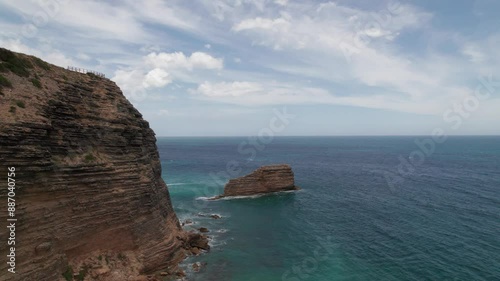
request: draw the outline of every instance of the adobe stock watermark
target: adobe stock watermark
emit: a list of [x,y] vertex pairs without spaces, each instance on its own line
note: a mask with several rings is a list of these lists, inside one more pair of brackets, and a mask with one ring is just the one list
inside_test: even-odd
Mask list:
[[473,93],[464,98],[461,102],[456,102],[443,113],[443,122],[450,124],[450,128],[444,128],[438,127],[433,129],[430,137],[419,139],[415,139],[415,145],[418,147],[406,157],[402,155],[398,155],[399,164],[395,167],[394,172],[386,171],[375,171],[383,174],[389,187],[393,190],[404,182],[406,178],[414,174],[420,166],[424,164],[427,158],[432,156],[435,152],[438,145],[445,143],[448,138],[447,132],[459,129],[467,119],[471,117],[473,113],[477,111],[481,104],[497,92],[497,88],[500,88],[500,81],[494,81],[492,74],[487,77],[480,77],[479,82]]
[[49,20],[55,17],[60,11],[62,5],[66,4],[69,0],[39,0],[35,2],[37,2],[40,7],[40,9],[31,16],[30,22],[23,25],[21,32],[22,35],[27,38],[32,38],[38,33],[38,29],[48,24]]
[[383,10],[382,10],[377,13],[374,12],[370,13],[371,20],[364,24],[358,24],[355,29],[355,35],[347,40],[343,41],[339,44],[339,47],[342,51],[346,60],[350,63],[352,60],[352,55],[360,53],[360,49],[364,46],[368,45],[374,39],[382,34],[384,29],[387,29],[393,22],[394,17],[400,14],[402,10],[402,6],[400,2],[392,2]]
[[[203,189],[196,190],[195,198],[212,196],[218,189],[218,187],[222,186],[230,179],[240,176],[243,171],[243,167],[250,162],[254,160],[258,153],[263,151],[274,139],[276,134],[285,130],[290,123],[297,116],[288,112],[286,106],[281,109],[273,108],[273,115],[270,119],[267,125],[259,130],[256,136],[249,137],[238,145],[237,150],[240,155],[248,156],[244,162],[233,160],[227,162],[224,170],[216,172],[211,172],[209,175],[212,181],[206,185]],[[204,207],[209,203],[205,200],[195,200],[195,208],[199,209]]]
[[311,255],[304,258],[296,263],[288,270],[283,273],[281,277],[281,281],[295,281],[306,280],[310,278],[314,272],[318,270],[321,263],[329,259],[329,257],[333,255],[336,249],[338,248],[336,244],[332,242],[332,238],[329,236],[326,238],[318,238],[317,241],[318,245],[314,249]]

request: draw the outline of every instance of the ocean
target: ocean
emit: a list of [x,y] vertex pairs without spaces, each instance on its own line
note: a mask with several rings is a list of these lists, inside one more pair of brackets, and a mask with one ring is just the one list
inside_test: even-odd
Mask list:
[[[428,137],[279,137],[263,140],[242,137],[208,138],[158,138],[158,146],[163,169],[162,176],[168,185],[175,210],[181,222],[192,220],[194,224],[186,225],[185,230],[208,227],[212,248],[209,253],[187,259],[183,264],[190,280],[215,281],[273,281],[398,280],[500,280],[500,137],[463,137],[455,136],[439,144]],[[299,191],[251,198],[209,201],[205,198],[220,194],[228,177],[242,176],[263,165],[285,163],[292,165]],[[195,262],[207,263],[200,272],[194,274],[191,265]],[[221,215],[221,219],[210,218],[212,214]]]

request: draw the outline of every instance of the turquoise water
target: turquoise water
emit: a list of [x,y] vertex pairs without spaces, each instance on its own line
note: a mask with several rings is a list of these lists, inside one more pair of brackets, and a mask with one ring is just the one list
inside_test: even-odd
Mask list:
[[[436,144],[436,150],[419,163],[418,148],[414,142],[419,137],[283,137],[256,148],[255,158],[249,162],[249,145],[241,146],[238,153],[238,146],[248,138],[159,138],[158,143],[163,169],[163,177],[169,186],[174,207],[181,221],[191,219],[196,223],[186,229],[205,227],[210,229],[212,251],[208,254],[190,258],[183,264],[188,270],[190,280],[282,281],[316,280],[500,280],[500,137],[452,137],[442,144]],[[203,199],[223,192],[224,176],[215,181],[211,174],[229,172],[234,176],[240,176],[250,172],[263,164],[289,163],[295,172],[296,184],[303,188],[299,192],[252,198],[212,201]],[[401,159],[417,163],[412,174],[402,176],[397,172]],[[198,261],[208,263],[200,273],[189,273],[189,264]],[[398,174],[397,184],[388,184],[387,180]],[[219,214],[223,219],[216,220],[204,215]],[[236,163],[241,171],[231,169]]]

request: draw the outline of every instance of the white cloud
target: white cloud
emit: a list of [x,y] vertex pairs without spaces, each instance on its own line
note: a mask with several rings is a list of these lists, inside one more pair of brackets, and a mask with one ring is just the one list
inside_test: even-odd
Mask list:
[[250,82],[237,82],[228,83],[224,82],[216,83],[205,82],[198,87],[197,91],[203,95],[210,97],[235,97],[248,94],[257,94],[262,91],[262,87],[259,84]]
[[143,83],[144,88],[157,87],[162,87],[172,82],[170,75],[165,70],[158,68],[156,68],[148,72],[144,78]]
[[87,61],[92,59],[88,54],[82,53],[81,52],[77,54],[76,57],[81,60]]
[[166,116],[170,114],[168,110],[166,109],[162,109],[158,111],[157,115],[160,116]]
[[71,58],[67,57],[62,51],[55,49],[51,47],[40,49],[34,49],[24,44],[18,39],[7,39],[7,40],[0,38],[0,46],[9,49],[13,51],[32,55],[36,56],[46,61],[64,68],[74,65],[75,61]]
[[153,66],[162,68],[167,69],[183,69],[192,70],[196,68],[203,69],[223,69],[223,59],[216,58],[206,53],[202,52],[196,52],[192,53],[188,58],[183,52],[167,53],[162,52],[160,53],[154,53],[149,54],[146,58],[146,63]]
[[[271,59],[263,64],[270,68],[302,77],[308,77],[364,87],[362,93],[350,92],[350,99],[335,98],[334,101],[359,106],[427,113],[437,113],[447,101],[464,95],[469,89],[463,85],[450,83],[454,79],[453,70],[461,63],[457,60],[431,57],[417,58],[405,55],[392,43],[400,34],[409,30],[425,29],[433,15],[410,5],[390,5],[378,12],[367,11],[356,9],[331,2],[318,5],[312,2],[307,4],[297,5],[288,5],[285,10],[280,12],[280,16],[266,18],[258,16],[238,21],[232,27],[233,31],[249,38],[256,44],[269,47],[275,50],[281,50],[288,61],[284,62]],[[447,67],[436,68],[434,62],[439,60]],[[418,106],[427,107],[418,110]],[[436,106],[429,105],[434,102]]]
[[246,30],[260,29],[267,30],[271,30],[277,32],[285,31],[289,28],[290,24],[286,19],[282,18],[273,19],[269,19],[258,17],[254,19],[247,19],[242,21],[236,25],[232,28],[235,32]]
[[196,98],[224,103],[234,104],[248,106],[277,105],[290,104],[327,104],[338,105],[359,106],[368,108],[383,109],[390,108],[397,111],[409,112],[423,114],[431,114],[442,113],[445,108],[440,104],[424,100],[410,102],[407,98],[402,97],[392,94],[379,94],[360,96],[350,96],[334,94],[327,90],[315,87],[302,86],[295,84],[287,84],[268,81],[262,83],[245,81],[223,82],[212,83],[206,81],[199,85],[197,89],[191,91]]
[[279,5],[284,6],[286,6],[288,4],[288,0],[275,0],[274,2]]
[[171,53],[161,52],[160,53],[152,52],[144,57],[136,66],[117,70],[112,80],[116,82],[128,96],[134,93],[141,93],[158,88],[164,87],[175,81],[186,82],[194,82],[199,75],[196,71],[211,70],[219,70],[223,68],[223,60],[212,56],[203,52],[195,52],[188,56],[181,52],[175,52]]
[[130,70],[132,69],[126,70],[121,69],[116,71],[114,75],[111,79],[116,82],[121,89],[127,97],[129,97],[134,94],[143,90],[144,73],[139,70]]

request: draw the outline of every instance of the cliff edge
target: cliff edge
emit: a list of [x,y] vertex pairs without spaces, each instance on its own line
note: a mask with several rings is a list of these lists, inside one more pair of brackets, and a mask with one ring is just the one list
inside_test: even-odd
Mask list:
[[[172,206],[167,187],[161,177],[161,167],[154,133],[142,116],[124,96],[118,86],[110,80],[93,75],[74,72],[49,64],[35,57],[14,53],[0,47],[0,157],[2,182],[7,183],[8,167],[15,167],[15,246],[15,275],[8,272],[7,256],[11,250],[1,246],[0,280],[112,280],[147,280],[140,275],[174,268],[185,256],[189,235],[183,232]],[[1,226],[0,239],[5,244],[10,234],[6,226]],[[2,205],[7,206],[8,189],[2,187],[0,194]],[[0,211],[0,221],[5,225],[9,214],[6,207]]]
[[223,194],[217,198],[232,196],[246,196],[270,193],[284,191],[298,190],[299,188],[295,185],[294,174],[290,166],[285,164],[278,165],[263,166],[248,175],[234,179],[232,179],[225,185]]

